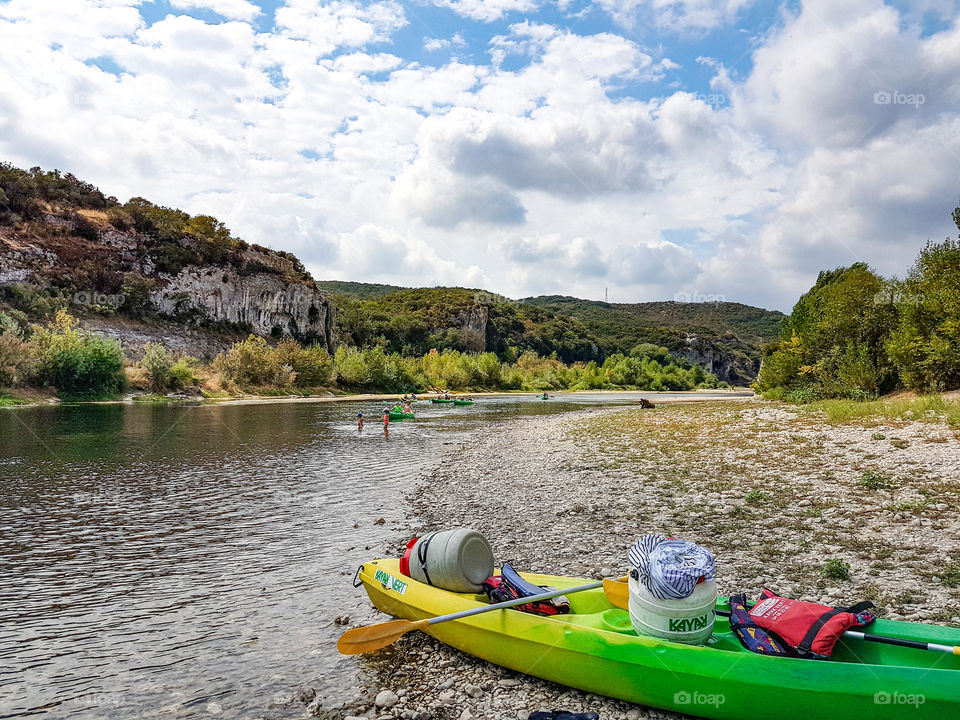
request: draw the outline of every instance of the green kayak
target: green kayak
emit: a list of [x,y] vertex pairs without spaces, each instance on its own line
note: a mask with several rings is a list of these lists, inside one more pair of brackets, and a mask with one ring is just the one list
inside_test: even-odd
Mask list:
[[[571,614],[543,617],[507,609],[430,626],[425,631],[444,643],[484,660],[559,684],[639,704],[690,715],[720,719],[773,718],[784,720],[934,720],[960,717],[960,656],[841,638],[831,660],[822,661],[766,656],[746,651],[730,630],[726,619],[717,617],[714,633],[707,646],[692,646],[635,634],[627,612],[610,604],[601,588],[569,595]],[[415,620],[474,608],[488,603],[485,595],[457,594],[423,584],[401,574],[398,559],[379,559],[363,564],[358,575],[375,607],[391,616]],[[960,629],[915,623],[878,620],[870,626],[870,633],[949,645],[960,645]],[[523,574],[533,584],[563,588],[589,583],[587,579]],[[717,609],[727,609],[726,598],[720,598]]]
[[392,411],[388,413],[390,420],[394,420],[415,419],[414,413],[394,412]]
[[461,400],[454,400],[453,403],[455,405],[462,406],[466,406],[473,405],[475,401]]
[[433,403],[441,403],[445,404],[454,403],[455,401],[451,399],[432,398],[431,401]]

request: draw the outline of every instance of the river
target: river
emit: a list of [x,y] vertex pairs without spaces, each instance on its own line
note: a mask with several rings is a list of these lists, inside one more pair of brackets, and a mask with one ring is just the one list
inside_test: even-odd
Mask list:
[[[546,402],[523,396],[484,398],[472,408],[417,403],[417,420],[391,424],[388,435],[372,416],[361,434],[356,427],[357,411],[377,415],[377,402],[229,404],[191,406],[77,405],[0,411],[0,709],[0,718],[40,715],[49,718],[290,718],[304,715],[295,690],[309,683],[334,699],[362,680],[364,661],[337,655],[334,642],[342,629],[332,622],[357,597],[350,581],[356,566],[403,538],[404,498],[422,473],[443,459],[445,445],[464,441],[491,422],[507,422],[519,415],[560,413],[593,404],[634,402],[639,395],[566,394]],[[643,393],[655,400],[665,394]]]

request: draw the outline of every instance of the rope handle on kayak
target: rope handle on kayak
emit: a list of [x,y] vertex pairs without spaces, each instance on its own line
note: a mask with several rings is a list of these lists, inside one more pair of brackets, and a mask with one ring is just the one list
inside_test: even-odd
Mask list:
[[358,588],[358,587],[362,586],[363,582],[360,578],[360,573],[364,571],[364,566],[362,563],[357,569],[352,583],[354,588]]

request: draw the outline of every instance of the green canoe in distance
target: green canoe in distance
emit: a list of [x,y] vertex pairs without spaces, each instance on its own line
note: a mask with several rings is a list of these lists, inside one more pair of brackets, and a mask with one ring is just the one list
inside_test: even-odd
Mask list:
[[[719,616],[709,645],[691,646],[635,634],[626,611],[610,605],[601,588],[569,595],[571,614],[543,617],[508,609],[429,626],[425,631],[442,642],[486,661],[560,684],[638,704],[717,720],[744,720],[748,718],[776,718],[780,720],[932,720],[960,717],[960,656],[841,638],[831,660],[822,661],[763,656],[746,651],[730,630],[727,620]],[[358,573],[373,604],[388,615],[414,620],[470,609],[489,603],[484,595],[451,593],[401,575],[397,558],[367,561]],[[948,645],[960,645],[960,629],[879,619],[868,628],[870,633]],[[590,583],[589,579],[523,574],[532,583],[562,588]],[[720,598],[717,609],[727,609],[726,598]]]
[[456,401],[452,400],[444,399],[432,398],[431,401],[433,403],[444,404],[453,403]]
[[453,401],[454,405],[463,406],[473,405],[475,401],[455,400]]

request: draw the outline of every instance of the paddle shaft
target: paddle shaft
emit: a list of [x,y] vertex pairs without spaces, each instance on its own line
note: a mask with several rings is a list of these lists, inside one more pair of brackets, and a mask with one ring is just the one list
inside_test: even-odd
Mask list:
[[[951,654],[960,655],[960,646],[953,646],[922,642],[872,634],[856,631],[846,631],[842,636],[846,638],[891,645],[916,649],[927,650]],[[730,617],[730,611],[717,610],[715,614],[726,617]]]
[[513,599],[490,605],[486,605],[445,615],[430,618],[428,624],[432,625],[453,620],[456,620],[500,609],[504,609],[533,602],[551,599],[559,596],[602,587],[603,581],[592,583],[569,588],[550,591],[535,595]]

